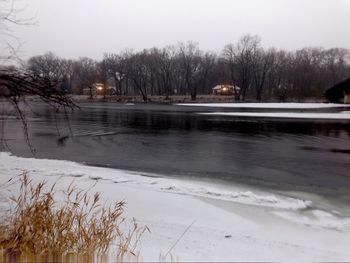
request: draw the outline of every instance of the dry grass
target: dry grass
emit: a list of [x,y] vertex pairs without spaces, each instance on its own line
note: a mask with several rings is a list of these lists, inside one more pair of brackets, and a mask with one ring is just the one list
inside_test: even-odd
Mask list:
[[[13,205],[9,215],[0,222],[0,253],[1,257],[0,262],[108,262],[106,255],[110,255],[112,248],[116,258],[112,261],[124,261],[139,257],[136,250],[142,235],[148,228],[138,226],[135,220],[126,234],[121,229],[121,224],[125,224],[125,220],[122,215],[125,202],[116,202],[108,206],[101,204],[99,193],[89,195],[89,190],[85,191],[79,189],[71,184],[65,191],[56,191],[56,185],[48,186],[46,182],[34,183],[25,172],[19,178],[19,195],[10,197],[10,201]],[[58,194],[60,202],[56,200]]]

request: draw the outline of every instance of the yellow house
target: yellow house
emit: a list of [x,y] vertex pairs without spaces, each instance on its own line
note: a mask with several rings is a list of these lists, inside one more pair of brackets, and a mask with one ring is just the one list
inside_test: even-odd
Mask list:
[[230,85],[226,84],[222,84],[220,85],[216,85],[212,90],[213,94],[216,95],[233,95],[235,96],[235,100],[239,100],[240,98],[240,93],[241,89],[237,86]]
[[92,96],[99,95],[110,95],[114,94],[116,88],[107,86],[102,83],[94,83],[92,86],[92,88],[84,88],[83,90],[83,94],[86,95],[94,95]]

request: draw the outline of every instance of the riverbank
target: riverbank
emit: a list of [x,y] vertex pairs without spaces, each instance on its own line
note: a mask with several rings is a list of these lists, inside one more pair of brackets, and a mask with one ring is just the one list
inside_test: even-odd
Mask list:
[[[141,260],[148,261],[158,261],[160,255],[171,255],[178,261],[341,261],[350,261],[350,253],[348,249],[350,242],[350,220],[342,216],[340,211],[327,211],[320,209],[312,201],[264,192],[258,190],[238,187],[234,188],[193,181],[169,179],[156,175],[112,169],[85,166],[74,162],[15,157],[7,153],[0,153],[0,180],[2,185],[10,178],[19,174],[26,169],[34,181],[46,180],[50,182],[57,182],[57,188],[63,188],[73,181],[79,188],[86,189],[95,184],[92,190],[101,192],[104,201],[125,200],[127,203],[126,215],[130,219],[134,216],[139,223],[148,226],[152,232],[142,237]],[[9,189],[2,189],[2,195]]]
[[[248,99],[244,101],[239,101],[235,100],[235,96],[227,95],[216,95],[211,94],[207,95],[197,95],[195,102],[192,100],[190,95],[173,95],[166,97],[167,96],[148,95],[148,102],[165,104],[180,103],[236,103],[242,103],[257,102],[253,99]],[[136,95],[132,96],[124,95],[114,95],[110,96],[94,95],[92,99],[87,95],[69,95],[74,101],[78,103],[85,102],[109,102],[132,103],[144,103],[143,97]],[[319,99],[316,98],[312,99],[306,99],[302,102],[307,103],[323,103],[326,101],[323,99]],[[37,97],[29,96],[27,101],[36,101],[40,99]],[[258,102],[259,104],[269,102],[277,102],[274,100],[272,101],[266,101]]]
[[[120,95],[106,96],[106,97],[99,95],[95,95],[92,100],[88,95],[72,95],[73,99],[78,102],[111,102],[134,103],[144,103],[142,96],[134,96]],[[172,95],[167,97],[165,96],[161,96],[149,95],[148,98],[148,102],[169,104],[172,103],[181,103],[192,102],[190,95]],[[234,102],[235,100],[234,96],[207,95],[198,95],[195,102],[199,102],[206,103],[204,102],[212,103],[217,102],[215,103],[226,102]]]

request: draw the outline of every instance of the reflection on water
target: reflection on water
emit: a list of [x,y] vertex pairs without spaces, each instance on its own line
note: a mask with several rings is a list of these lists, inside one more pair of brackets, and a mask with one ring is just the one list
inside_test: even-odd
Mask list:
[[[319,191],[337,196],[339,188],[350,189],[350,123],[346,121],[328,121],[259,119],[224,116],[208,116],[196,114],[204,109],[166,105],[153,105],[85,104],[82,109],[69,114],[68,122],[63,111],[58,114],[43,106],[34,106],[30,126],[31,137],[39,158],[53,158],[71,160],[95,165],[115,167],[123,169],[146,171],[174,176],[187,176],[213,178],[228,181],[262,185],[279,189]],[[32,156],[24,141],[19,124],[13,121],[6,124],[6,136],[12,139],[10,147],[14,154],[25,156]],[[218,109],[208,109],[214,111]]]

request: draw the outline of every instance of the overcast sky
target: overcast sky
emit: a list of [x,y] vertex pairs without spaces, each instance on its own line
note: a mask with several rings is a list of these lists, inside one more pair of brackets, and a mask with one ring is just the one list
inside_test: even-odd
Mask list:
[[58,55],[68,58],[76,58],[80,56],[88,56],[99,60],[105,52],[118,52],[126,48],[138,50],[155,46],[161,47],[181,41],[192,40],[198,42],[203,50],[221,51],[225,44],[235,42],[244,34],[256,34],[261,37],[263,46],[268,47],[272,46],[292,50],[307,46],[342,47],[350,49],[350,0],[123,0],[20,0],[19,3],[28,5],[23,15],[36,16],[36,26],[15,27],[14,32],[24,44],[22,48],[22,55],[26,57],[52,51]]

